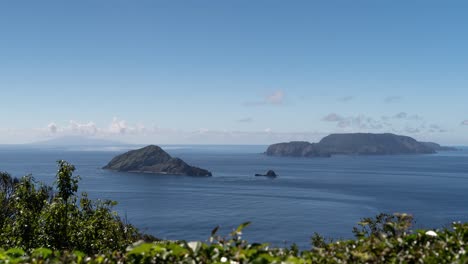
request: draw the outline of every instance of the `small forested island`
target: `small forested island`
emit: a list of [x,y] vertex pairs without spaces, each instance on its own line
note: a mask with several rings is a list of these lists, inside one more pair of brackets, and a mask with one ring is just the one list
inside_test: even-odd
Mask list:
[[387,155],[410,154],[431,154],[443,150],[455,150],[454,148],[448,147],[444,147],[432,142],[420,142],[411,137],[386,133],[381,134],[363,133],[347,133],[345,134],[332,134],[325,137],[317,143],[313,143],[302,141],[298,141],[286,143],[281,143],[270,145],[265,153],[270,156],[310,157],[330,157],[333,155]]
[[161,174],[182,175],[191,176],[212,176],[212,173],[207,170],[189,165],[181,159],[172,157],[166,152],[158,146],[150,145],[139,149],[129,151],[113,158],[103,169],[116,170],[116,171],[148,173]]

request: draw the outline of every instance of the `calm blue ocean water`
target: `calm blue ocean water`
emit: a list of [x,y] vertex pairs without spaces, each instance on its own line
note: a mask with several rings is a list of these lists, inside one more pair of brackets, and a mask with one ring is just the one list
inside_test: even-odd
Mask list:
[[[122,153],[125,149],[73,148],[36,148],[13,146],[0,146],[0,171],[6,171],[15,176],[20,176],[32,173],[36,179],[50,184],[54,181],[57,159],[64,159],[76,165],[78,174],[82,177],[79,191],[86,191],[94,198],[118,200],[117,211],[140,229],[161,238],[171,239],[206,240],[214,226],[221,225],[221,233],[226,234],[243,221],[251,221],[252,225],[245,230],[244,236],[251,241],[267,241],[277,245],[297,243],[303,248],[308,247],[311,234],[317,232],[327,237],[340,238],[350,238],[352,228],[361,217],[373,216],[380,212],[406,212],[415,215],[416,227],[430,228],[446,226],[455,220],[468,221],[468,148],[454,152],[443,152],[432,155],[378,156],[338,156],[330,158],[284,158],[268,157],[262,154],[267,146],[163,146],[171,155],[179,157],[189,163],[212,171],[214,176],[210,178],[200,178],[112,172],[100,169],[115,155]],[[274,169],[280,176],[274,180],[252,175]]]

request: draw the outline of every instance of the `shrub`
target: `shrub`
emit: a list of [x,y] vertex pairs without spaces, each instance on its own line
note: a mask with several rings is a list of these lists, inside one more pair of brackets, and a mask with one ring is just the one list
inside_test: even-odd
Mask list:
[[227,237],[216,236],[216,229],[208,242],[163,241],[150,243],[137,242],[130,246],[124,251],[117,251],[105,253],[87,255],[78,251],[54,251],[42,248],[37,249],[28,254],[19,249],[0,250],[0,262],[25,263],[467,263],[468,223],[453,223],[452,228],[434,231],[420,231],[388,237],[383,233],[377,233],[358,239],[326,243],[320,248],[316,247],[312,249],[300,252],[294,245],[289,248],[271,248],[266,244],[251,244],[241,238],[242,229],[248,224],[242,225]]
[[58,161],[58,170],[55,184],[56,188],[55,193],[52,188],[36,182],[32,176],[26,176],[18,180],[5,173],[0,174],[0,202],[2,206],[0,217],[0,244],[7,248],[19,248],[29,251],[34,248],[46,247],[51,249],[70,250],[78,250],[88,253],[93,253],[117,250],[122,250],[141,236],[133,226],[123,221],[112,209],[117,203],[113,201],[90,200],[85,192],[79,198],[76,194],[78,188],[79,176],[73,176],[76,167],[64,161]]

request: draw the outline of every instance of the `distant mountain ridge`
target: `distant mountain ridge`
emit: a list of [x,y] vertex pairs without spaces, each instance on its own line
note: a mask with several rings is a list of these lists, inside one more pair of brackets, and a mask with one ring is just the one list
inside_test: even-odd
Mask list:
[[453,148],[447,147],[443,147],[438,144],[430,142],[420,142],[411,137],[386,133],[382,134],[364,133],[349,133],[345,134],[332,134],[325,137],[317,143],[313,143],[301,141],[295,141],[287,143],[281,143],[270,145],[265,153],[270,156],[310,157],[329,157],[333,155],[387,155],[410,154],[431,154],[441,150],[452,150]]

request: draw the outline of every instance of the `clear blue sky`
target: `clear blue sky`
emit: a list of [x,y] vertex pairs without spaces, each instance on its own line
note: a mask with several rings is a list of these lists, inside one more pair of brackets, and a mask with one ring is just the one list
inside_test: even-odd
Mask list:
[[244,143],[249,144],[301,139],[314,141],[330,132],[391,132],[449,144],[468,144],[468,1],[343,1],[131,1],[127,0],[33,1],[0,1],[0,143],[19,143],[77,134],[142,143]]

